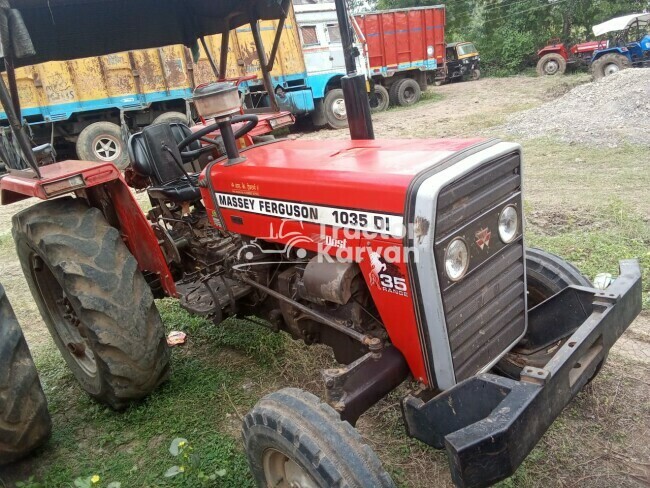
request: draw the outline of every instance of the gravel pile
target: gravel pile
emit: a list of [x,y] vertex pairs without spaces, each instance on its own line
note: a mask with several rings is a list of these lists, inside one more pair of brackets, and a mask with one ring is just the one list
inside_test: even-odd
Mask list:
[[527,138],[543,136],[550,136],[566,142],[581,143],[599,146],[612,147],[627,143],[650,145],[650,68],[631,68],[620,72],[597,81],[578,86],[560,98],[519,114],[510,119],[504,127],[505,131]]

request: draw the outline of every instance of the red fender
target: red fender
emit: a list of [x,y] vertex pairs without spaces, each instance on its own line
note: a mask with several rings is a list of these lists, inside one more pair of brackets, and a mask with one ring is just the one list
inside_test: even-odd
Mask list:
[[[30,171],[12,171],[0,179],[0,204],[5,205],[33,197],[45,200],[72,193],[88,200],[90,204],[100,209],[106,215],[108,220],[120,230],[123,239],[130,251],[137,260],[140,270],[156,274],[160,277],[161,286],[168,296],[176,296],[175,284],[171,273],[150,223],[146,218],[119,170],[111,163],[97,163],[69,160],[41,167],[42,179],[36,179]],[[84,182],[70,180],[80,176]],[[115,218],[110,218],[113,211]]]

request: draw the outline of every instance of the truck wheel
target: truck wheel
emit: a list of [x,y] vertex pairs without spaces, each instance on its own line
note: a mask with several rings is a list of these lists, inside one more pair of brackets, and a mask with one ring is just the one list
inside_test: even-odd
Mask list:
[[404,107],[413,105],[419,101],[421,96],[421,90],[419,85],[414,79],[406,78],[394,83],[391,87],[390,94],[391,104]]
[[593,75],[596,80],[600,79],[618,72],[624,69],[631,68],[632,66],[631,62],[626,56],[615,53],[610,53],[604,55],[595,61],[592,65]]
[[[528,309],[541,303],[571,285],[592,287],[591,283],[574,265],[553,254],[536,248],[526,248],[526,254],[528,305]],[[507,354],[497,365],[495,369],[509,377],[519,379],[520,372],[524,366],[543,368],[556,352],[556,348],[545,348],[540,351],[527,355],[517,354],[516,347],[513,353]],[[606,360],[606,355],[596,369],[589,382],[599,373]]]
[[187,125],[188,123],[188,119],[187,115],[179,112],[167,112],[158,116],[153,120],[152,125],[162,123],[181,123]]
[[85,127],[78,136],[76,147],[77,156],[82,160],[100,162],[112,162],[121,170],[126,168],[129,163],[128,155],[121,131],[120,127],[116,124],[109,122],[96,122]]
[[342,129],[348,127],[347,116],[343,92],[343,89],[331,89],[326,95],[323,101],[327,123],[328,126],[333,129]]
[[45,396],[40,383],[37,372],[22,332],[2,286],[0,286],[0,465],[15,461],[27,454],[47,440],[51,432],[51,421]]
[[81,199],[63,198],[37,204],[15,215],[12,231],[19,259],[32,294],[43,318],[59,350],[83,389],[91,396],[117,410],[127,407],[130,402],[144,398],[168,377],[170,353],[166,341],[163,325],[150,289],[138,268],[137,262],[123,242],[119,231],[108,224],[98,209],[89,207]]
[[390,477],[384,470],[379,460],[369,447],[365,445],[357,431],[347,422],[342,421],[336,411],[313,395],[295,388],[287,388],[263,397],[244,419],[242,433],[250,467],[258,487],[294,487],[327,488],[335,486],[344,486],[352,488],[364,488],[368,487],[385,488],[394,486]]
[[376,113],[384,111],[388,108],[390,100],[388,90],[383,86],[375,83],[375,99],[374,104],[372,98],[371,99],[370,107],[372,113]]
[[551,76],[564,74],[566,70],[566,60],[560,54],[554,53],[549,53],[540,58],[537,64],[537,74],[540,76]]

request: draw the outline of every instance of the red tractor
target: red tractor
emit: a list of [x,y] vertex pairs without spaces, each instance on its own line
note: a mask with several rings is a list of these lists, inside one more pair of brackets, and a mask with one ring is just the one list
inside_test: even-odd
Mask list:
[[568,65],[589,67],[594,52],[599,49],[599,41],[591,41],[574,45],[569,47],[558,39],[554,39],[546,46],[538,51],[539,60],[537,64],[537,72],[539,76],[551,76],[564,74]]
[[[246,26],[252,30],[265,79],[276,84],[270,73],[291,0],[216,1],[211,0],[137,1],[8,0],[0,11],[9,28],[3,54],[9,88],[0,77],[0,98],[23,156],[0,181],[2,205],[33,197],[43,200],[13,216],[13,235],[23,270],[46,325],[81,386],[95,399],[118,409],[146,396],[170,375],[170,356],[154,297],[176,297],[184,308],[218,323],[231,314],[254,314],[298,340],[329,345],[342,367],[323,371],[324,399],[291,387],[265,396],[243,419],[243,439],[253,475],[259,486],[388,487],[394,483],[352,425],[369,408],[409,377],[419,385],[401,400],[407,433],[427,444],[448,451],[453,481],[460,487],[484,487],[512,475],[564,407],[597,374],[611,347],[641,310],[641,277],[637,261],[622,261],[620,277],[605,290],[595,289],[574,267],[550,253],[525,248],[523,228],[522,158],[519,144],[484,139],[374,140],[364,76],[356,73],[355,50],[345,0],[336,1],[347,75],[341,79],[352,140],[330,141],[278,140],[253,144],[248,136],[258,122],[256,115],[240,115],[236,86],[223,80],[195,90],[194,104],[208,124],[194,133],[182,124],[159,123],[131,136],[129,182],[146,189],[152,208],[144,215],[120,171],[113,164],[55,160],[49,147],[32,148],[16,106],[14,68],[22,65],[180,43],[193,46],[199,37]],[[258,20],[278,19],[278,34],[268,50],[263,44]],[[218,73],[225,73],[229,36],[224,34]]]

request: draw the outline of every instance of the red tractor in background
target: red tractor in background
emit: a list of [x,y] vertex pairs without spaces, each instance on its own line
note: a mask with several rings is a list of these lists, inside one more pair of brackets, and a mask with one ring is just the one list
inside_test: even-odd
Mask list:
[[554,39],[546,46],[538,51],[539,60],[536,68],[539,76],[551,76],[565,74],[568,65],[587,67],[590,65],[593,54],[596,50],[603,48],[603,44],[598,41],[590,41],[569,46],[558,39]]
[[[9,86],[0,76],[0,99],[23,159],[19,167],[11,162],[0,179],[0,203],[5,205],[32,197],[42,200],[14,215],[12,233],[25,278],[54,341],[82,388],[98,401],[120,410],[149,394],[170,375],[170,355],[155,298],[173,297],[187,310],[219,324],[227,315],[257,315],[274,331],[285,331],[295,339],[329,345],[341,367],[323,370],[323,399],[291,387],[267,395],[243,418],[242,433],[251,471],[259,487],[391,487],[395,484],[353,427],[362,414],[410,377],[417,385],[401,399],[403,418],[409,435],[448,453],[453,482],[462,487],[486,487],[513,474],[568,402],[599,372],[612,346],[641,310],[641,274],[637,260],[620,261],[620,276],[605,290],[597,289],[569,263],[544,251],[524,247],[521,146],[488,139],[375,140],[364,74],[358,74],[346,0],[335,1],[347,74],[341,80],[351,137],[349,141],[278,140],[254,142],[250,136],[260,119],[254,114],[241,114],[237,87],[220,75],[219,81],[196,89],[193,103],[207,124],[198,130],[167,122],[149,126],[129,138],[129,179],[113,165],[71,160],[57,162],[51,146],[33,147],[20,115],[14,68],[22,65],[180,43],[192,47],[204,36],[250,26],[267,86],[291,0],[185,0],[125,2],[121,0],[6,0],[0,8],[3,59]],[[258,21],[278,20],[278,28],[270,50],[265,49]],[[152,207],[145,215],[128,185],[145,189]],[[230,36],[223,35],[218,73],[225,74]]]

